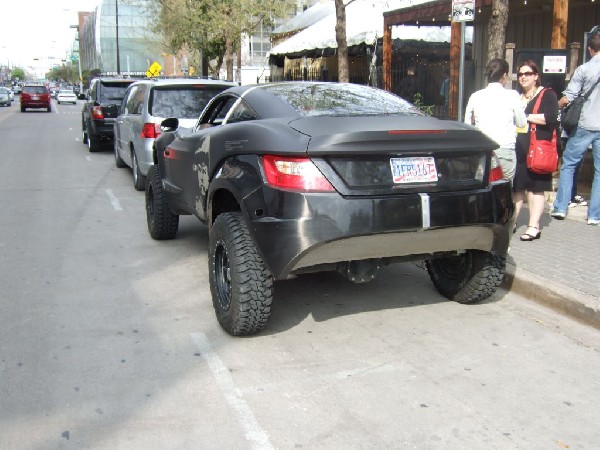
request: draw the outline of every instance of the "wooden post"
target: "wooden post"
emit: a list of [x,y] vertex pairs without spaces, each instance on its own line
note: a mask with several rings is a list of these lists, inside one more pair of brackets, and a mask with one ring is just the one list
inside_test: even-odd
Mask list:
[[392,39],[391,37],[392,33],[391,26],[384,23],[383,48],[383,85],[384,89],[388,91],[392,91],[392,76],[391,72],[392,68],[392,56],[393,52],[392,45]]
[[458,101],[460,60],[461,58],[460,52],[461,46],[461,22],[452,22],[451,25],[450,62],[450,74],[448,115],[451,120],[456,120],[458,116]]
[[567,32],[568,12],[569,0],[554,0],[553,19],[551,46],[552,49],[564,49],[567,47],[566,42]]
[[[569,65],[568,70],[566,76],[566,81],[569,81],[578,65],[579,61],[579,56],[581,47],[581,43],[575,42],[570,44],[569,45]],[[584,49],[585,52],[588,49]]]
[[510,82],[504,87],[508,89],[513,89],[514,83],[516,79],[516,75],[513,69],[515,63],[514,59],[514,55],[516,46],[516,44],[512,43],[506,43],[505,46],[505,59],[508,63],[509,67],[509,73],[508,71]]

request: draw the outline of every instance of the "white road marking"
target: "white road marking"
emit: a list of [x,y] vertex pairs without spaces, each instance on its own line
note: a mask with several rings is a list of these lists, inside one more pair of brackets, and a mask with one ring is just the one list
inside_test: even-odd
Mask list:
[[113,207],[116,211],[120,211],[123,209],[122,208],[119,201],[114,195],[111,189],[106,189],[105,191]]
[[213,350],[208,339],[204,333],[194,333],[190,336],[209,367],[216,381],[224,395],[229,405],[235,410],[246,437],[254,449],[274,449],[266,433],[261,427],[250,408],[245,400],[241,391],[235,384],[228,370],[219,357]]

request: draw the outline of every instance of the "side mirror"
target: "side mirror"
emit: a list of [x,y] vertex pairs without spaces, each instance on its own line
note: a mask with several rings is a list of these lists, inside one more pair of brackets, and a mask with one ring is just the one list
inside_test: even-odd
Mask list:
[[177,118],[170,118],[163,120],[160,125],[160,128],[162,132],[173,132],[177,130],[179,125],[179,122]]

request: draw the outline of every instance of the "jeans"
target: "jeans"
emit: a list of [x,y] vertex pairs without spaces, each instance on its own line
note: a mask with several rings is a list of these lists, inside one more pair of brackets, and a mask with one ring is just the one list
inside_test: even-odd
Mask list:
[[591,194],[588,209],[588,219],[596,220],[600,220],[600,131],[591,131],[578,127],[575,132],[569,139],[563,155],[559,181],[559,186],[553,208],[555,212],[566,213],[572,196],[573,181],[576,167],[582,160],[591,143],[592,147],[594,162],[594,175]]

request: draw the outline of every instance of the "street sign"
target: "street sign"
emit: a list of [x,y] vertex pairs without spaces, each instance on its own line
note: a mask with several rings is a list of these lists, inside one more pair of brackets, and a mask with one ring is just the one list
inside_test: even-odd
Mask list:
[[452,0],[452,21],[456,22],[460,22],[473,21],[475,12],[475,0]]
[[147,78],[148,77],[155,77],[159,76],[162,69],[162,66],[156,61],[151,64],[146,73]]

